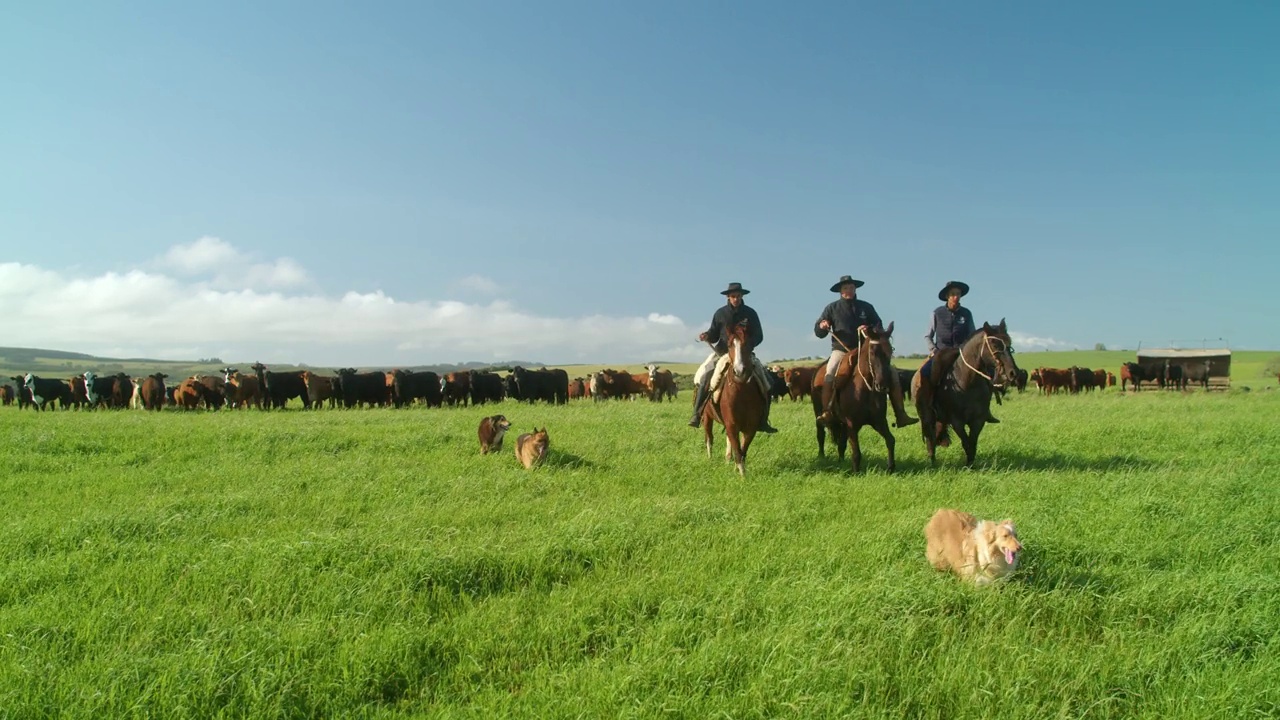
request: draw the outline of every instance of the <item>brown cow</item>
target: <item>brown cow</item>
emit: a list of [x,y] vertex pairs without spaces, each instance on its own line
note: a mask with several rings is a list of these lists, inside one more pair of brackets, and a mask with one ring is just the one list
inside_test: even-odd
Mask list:
[[71,404],[78,409],[89,407],[89,403],[84,376],[74,376],[68,380],[71,390]]
[[650,383],[650,377],[648,373],[642,374],[631,374],[632,385],[639,391],[636,394],[648,397],[651,401],[655,400]]
[[571,380],[569,385],[568,394],[569,399],[581,399],[587,397],[587,387],[584,378],[578,377]]
[[1074,374],[1071,370],[1040,367],[1031,375],[1031,379],[1036,382],[1042,394],[1052,394],[1064,389],[1070,391],[1072,387]]
[[304,371],[303,378],[310,401],[317,410],[327,402],[330,408],[336,407],[336,400],[334,388],[334,377],[321,376],[309,371]]
[[643,388],[637,385],[632,375],[628,373],[605,368],[592,376],[591,392],[594,399],[600,401],[612,398],[619,399],[630,399],[635,395],[644,392]]
[[793,367],[786,370],[784,376],[790,395],[793,402],[810,395],[813,387],[815,374],[819,368],[825,368],[825,364],[814,367]]
[[14,402],[16,394],[13,388],[6,384],[0,385],[0,403],[4,406],[9,406]]
[[647,368],[649,372],[649,385],[652,400],[657,401],[676,398],[678,394],[678,388],[675,383],[673,374],[668,370],[660,370],[658,365],[649,365]]
[[221,370],[224,375],[224,390],[226,394],[226,400],[235,408],[243,408],[249,405],[261,408],[263,401],[263,396],[257,375],[246,375],[233,368],[228,367]]
[[1094,386],[1101,390],[1107,388],[1107,377],[1108,373],[1103,369],[1097,369],[1093,371],[1094,379]]
[[209,391],[204,394],[203,401],[207,409],[216,410],[220,409],[226,403],[226,393],[225,388],[226,382],[224,377],[215,375],[191,376],[205,387]]
[[164,380],[168,376],[163,373],[155,373],[142,379],[138,393],[143,409],[159,411],[164,407],[166,399],[165,385]]
[[174,397],[175,403],[180,409],[189,410],[196,409],[203,401],[208,408],[212,403],[208,396],[213,392],[198,378],[193,377],[185,380],[176,387]]
[[459,371],[446,374],[441,387],[445,403],[451,407],[460,403],[464,408],[470,403],[471,387],[471,375],[469,371]]

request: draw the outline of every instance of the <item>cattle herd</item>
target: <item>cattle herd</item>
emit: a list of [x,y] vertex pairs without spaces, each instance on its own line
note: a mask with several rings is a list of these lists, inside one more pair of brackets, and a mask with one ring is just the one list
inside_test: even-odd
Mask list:
[[679,391],[673,373],[650,364],[646,373],[634,374],[607,369],[571,380],[564,369],[528,369],[517,366],[504,375],[489,370],[459,371],[441,375],[435,372],[402,370],[361,372],[348,367],[327,375],[307,370],[276,372],[257,362],[248,374],[229,366],[217,374],[197,375],[174,381],[162,372],[134,378],[124,373],[102,376],[91,371],[66,379],[38,377],[30,373],[9,378],[14,383],[0,385],[0,402],[39,410],[54,409],[133,408],[159,411],[167,406],[185,410],[235,408],[280,409],[296,398],[304,408],[406,407],[417,404],[433,407],[479,405],[507,400],[564,404],[571,399],[645,399],[656,401],[675,399]]
[[[209,409],[236,408],[280,409],[296,398],[304,408],[404,407],[419,404],[429,407],[479,405],[507,400],[564,404],[571,400],[646,399],[657,402],[678,397],[677,375],[654,364],[639,374],[607,369],[570,379],[565,369],[528,369],[517,366],[505,375],[486,370],[460,371],[441,375],[434,372],[402,370],[360,372],[348,367],[327,375],[306,370],[275,372],[256,362],[247,374],[228,366],[215,375],[200,375],[173,381],[163,372],[135,378],[123,373],[100,376],[91,371],[66,379],[42,378],[29,374],[12,377],[13,385],[0,384],[0,402],[38,409],[75,408]],[[1024,392],[1029,379],[1043,394],[1076,393],[1115,386],[1118,376],[1102,369],[1041,367],[1031,372],[1016,370],[1016,389]],[[1119,376],[1122,390],[1140,390],[1145,381],[1163,389],[1186,390],[1191,382],[1208,388],[1209,362],[1185,367],[1171,363],[1143,364],[1132,362],[1123,364]],[[811,396],[815,374],[825,372],[825,362],[814,366],[770,367],[771,398],[789,397],[794,401]],[[914,370],[896,368],[906,393]]]

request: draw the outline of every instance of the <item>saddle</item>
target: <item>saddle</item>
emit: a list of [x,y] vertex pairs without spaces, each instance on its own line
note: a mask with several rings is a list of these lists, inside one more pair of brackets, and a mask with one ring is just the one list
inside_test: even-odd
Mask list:
[[[711,393],[710,398],[713,403],[718,405],[726,376],[730,368],[730,360],[727,353],[717,360],[709,385]],[[754,366],[744,382],[754,384],[768,402],[768,388],[760,386]]]

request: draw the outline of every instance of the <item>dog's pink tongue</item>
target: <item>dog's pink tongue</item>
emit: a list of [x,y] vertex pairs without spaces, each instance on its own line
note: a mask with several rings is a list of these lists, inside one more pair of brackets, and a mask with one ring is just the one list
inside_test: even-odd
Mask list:
[[1005,549],[1004,553],[1007,564],[1012,565],[1015,561],[1015,556],[1013,551],[1009,549]]

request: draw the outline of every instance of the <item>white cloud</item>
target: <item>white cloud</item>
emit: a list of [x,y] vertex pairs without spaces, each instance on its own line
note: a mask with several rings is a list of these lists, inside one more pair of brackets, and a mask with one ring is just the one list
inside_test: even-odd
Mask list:
[[184,275],[193,275],[214,273],[239,264],[243,256],[232,246],[219,238],[206,236],[186,245],[177,245],[169,249],[160,262],[163,266]]
[[[578,361],[636,363],[652,359],[695,360],[705,355],[705,347],[691,341],[696,332],[676,316],[653,313],[628,316],[545,317],[525,311],[506,301],[465,302],[454,299],[403,300],[378,292],[351,290],[335,295],[296,289],[311,284],[306,270],[289,258],[246,264],[246,255],[221,239],[205,238],[174,248],[150,268],[78,278],[54,269],[16,263],[0,263],[0,316],[6,317],[6,345],[62,349],[101,354],[183,359],[217,356],[233,362],[253,361],[365,366],[512,359],[552,362]],[[474,289],[483,286],[486,279],[476,276],[458,281]]]
[[473,292],[483,295],[497,295],[499,287],[495,281],[487,277],[473,274],[462,278],[456,281],[452,286],[457,290]]
[[1048,337],[1041,337],[1021,332],[1010,331],[1009,335],[1015,348],[1020,351],[1039,350],[1058,350],[1077,349],[1076,345]]
[[189,244],[173,246],[152,265],[156,270],[191,278],[204,277],[211,287],[222,289],[254,288],[259,289],[281,289],[301,287],[312,282],[308,274],[295,260],[286,257],[267,262],[258,262],[250,255],[239,250],[229,243],[216,237],[205,236]]

